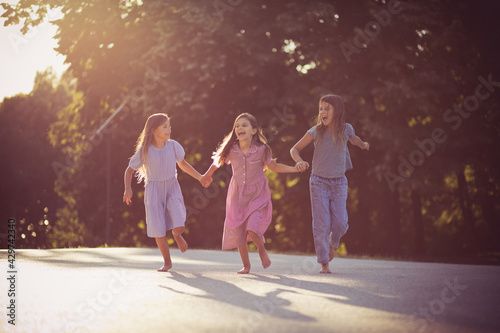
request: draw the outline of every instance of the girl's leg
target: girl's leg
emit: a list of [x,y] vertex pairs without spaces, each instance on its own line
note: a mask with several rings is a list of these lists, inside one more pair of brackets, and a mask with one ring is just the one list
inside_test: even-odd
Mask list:
[[184,238],[182,236],[183,231],[184,233],[185,227],[177,227],[173,229],[172,230],[172,234],[174,239],[177,244],[178,248],[182,251],[180,252],[184,252],[188,249],[188,245]]
[[238,247],[238,250],[243,263],[243,268],[236,273],[243,274],[248,274],[250,270],[251,267],[249,257],[247,244],[246,243],[243,245]]
[[329,245],[329,261],[332,261],[334,259],[335,255],[335,249],[332,244],[331,242]]
[[346,203],[348,191],[347,177],[343,177],[337,181],[331,194],[330,206],[331,216],[331,227],[330,244],[331,248],[335,249],[339,247],[340,243],[340,239],[345,235],[348,229],[348,216],[346,207]]
[[169,270],[172,266],[171,258],[170,257],[168,241],[166,236],[162,237],[156,237],[155,239],[158,246],[162,254],[164,260],[164,264],[162,268],[158,269],[158,271],[165,272]]
[[325,274],[331,274],[331,272],[329,268],[329,262],[326,263],[322,264],[321,263],[321,268],[320,273]]
[[330,221],[329,188],[329,184],[324,180],[316,176],[312,175],[310,181],[311,208],[312,210],[312,225],[315,249],[317,256],[317,260],[322,266],[321,273],[329,273],[328,265],[329,259],[330,237]]
[[264,244],[257,234],[256,233],[252,231],[248,231],[248,233],[250,237],[256,246],[258,250],[258,252],[262,262],[262,266],[266,269],[267,268],[271,265],[271,261],[265,248]]

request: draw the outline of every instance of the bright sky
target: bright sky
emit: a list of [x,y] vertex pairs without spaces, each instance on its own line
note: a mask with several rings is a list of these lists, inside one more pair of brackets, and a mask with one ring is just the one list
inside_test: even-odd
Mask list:
[[[9,97],[21,93],[28,93],[32,90],[35,76],[37,71],[42,71],[51,66],[55,72],[59,77],[68,66],[63,64],[64,60],[63,56],[57,53],[54,49],[57,45],[57,41],[52,38],[56,35],[57,28],[48,22],[44,23],[37,27],[31,29],[25,36],[20,31],[21,25],[15,26],[4,27],[3,23],[6,19],[0,19],[0,103],[4,97]],[[48,16],[48,21],[58,18],[56,12]],[[18,1],[6,1],[4,2],[14,3]]]

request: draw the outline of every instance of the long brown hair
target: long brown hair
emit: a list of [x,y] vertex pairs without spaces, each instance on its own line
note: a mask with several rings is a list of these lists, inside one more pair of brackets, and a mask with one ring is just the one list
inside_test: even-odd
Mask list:
[[[332,137],[334,141],[338,144],[345,145],[345,141],[344,132],[346,127],[345,116],[346,113],[343,101],[341,97],[333,94],[329,94],[322,97],[319,102],[320,106],[322,101],[331,104],[334,109],[333,127]],[[318,112],[316,124],[316,130],[320,139],[326,129],[326,128],[321,119]]]
[[142,148],[141,156],[144,161],[144,165],[137,170],[138,184],[143,180],[147,181],[147,169],[148,171],[147,155],[150,145],[154,143],[154,138],[153,131],[170,119],[168,115],[164,113],[157,113],[150,116],[147,120],[143,130],[140,135],[137,141],[135,151],[136,153]]
[[253,135],[252,139],[252,143],[258,146],[262,145],[266,145],[266,153],[265,157],[267,161],[267,159],[272,156],[271,148],[267,144],[267,140],[264,135],[261,128],[258,125],[256,118],[252,115],[248,113],[241,113],[235,120],[233,126],[232,131],[225,136],[223,140],[219,145],[215,153],[214,152],[212,157],[216,166],[218,167],[222,166],[229,153],[232,146],[238,140],[235,132],[236,122],[242,118],[247,119],[250,123],[252,129],[257,129],[257,132]]

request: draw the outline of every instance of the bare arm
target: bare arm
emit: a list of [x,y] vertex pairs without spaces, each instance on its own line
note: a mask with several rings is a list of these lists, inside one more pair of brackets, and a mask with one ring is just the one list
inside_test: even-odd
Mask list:
[[125,189],[123,197],[123,202],[126,202],[128,206],[131,202],[132,195],[133,193],[131,187],[131,180],[134,172],[134,168],[133,170],[130,166],[125,170],[124,177],[124,185]]
[[211,177],[215,171],[219,168],[215,163],[214,161],[209,168],[205,173],[204,176],[206,176]]
[[211,176],[218,168],[214,163],[212,163],[208,170],[202,176],[200,180],[200,182],[204,187],[208,187],[213,180]]
[[177,164],[180,168],[182,170],[197,180],[200,181],[202,176],[201,175],[201,174],[192,167],[187,161],[183,160],[178,162],[177,163]]
[[309,163],[304,161],[303,160],[300,155],[300,151],[314,141],[314,137],[309,133],[307,133],[291,148],[290,152],[292,159],[297,163],[296,165],[296,169],[297,167],[300,172],[304,171],[309,167]]
[[350,139],[349,140],[350,143],[357,146],[362,149],[365,150],[369,150],[369,146],[370,147],[368,142],[363,142],[359,137],[355,135]]
[[276,163],[274,160],[267,164],[267,166],[268,168],[273,171],[279,173],[293,173],[300,172],[300,170],[296,167],[294,167],[286,165],[280,163]]

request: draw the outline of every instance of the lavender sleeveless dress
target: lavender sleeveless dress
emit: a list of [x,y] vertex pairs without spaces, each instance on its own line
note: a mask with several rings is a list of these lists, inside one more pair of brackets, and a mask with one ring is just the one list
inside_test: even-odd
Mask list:
[[[145,183],[145,192],[144,199],[147,229],[147,235],[150,237],[161,237],[166,236],[166,232],[174,228],[184,226],[186,218],[186,210],[180,186],[177,180],[176,162],[183,161],[185,154],[184,150],[180,144],[173,140],[167,140],[163,148],[159,149],[152,145],[150,145],[146,156],[148,168]],[[132,169],[137,170],[144,165],[144,161],[142,157],[142,149],[139,149],[130,160],[129,165]]]

